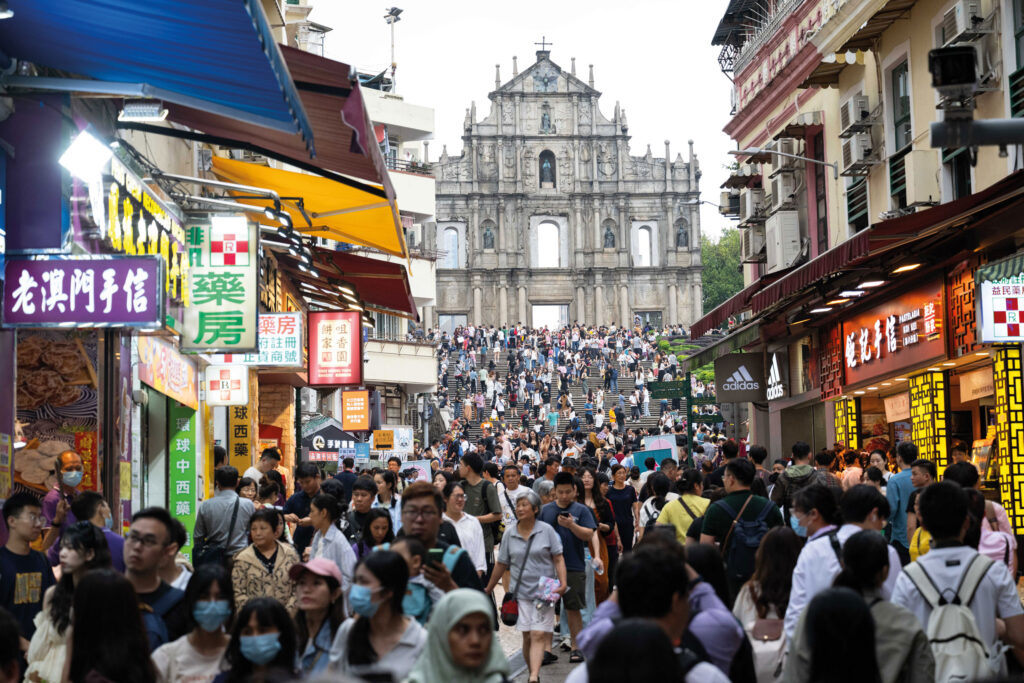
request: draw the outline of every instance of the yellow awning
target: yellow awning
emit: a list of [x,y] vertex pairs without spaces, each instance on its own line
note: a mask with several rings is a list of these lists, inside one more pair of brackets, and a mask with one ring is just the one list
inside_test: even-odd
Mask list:
[[[405,259],[408,255],[397,202],[377,186],[369,185],[370,190],[354,187],[317,175],[280,170],[257,164],[214,156],[212,169],[215,175],[223,181],[273,190],[282,197],[281,208],[287,211],[296,230],[302,233],[374,248]],[[258,207],[262,209],[273,204],[269,199],[240,198],[246,192],[234,192],[236,201]],[[261,213],[260,222],[274,223]],[[301,198],[301,212],[298,202],[295,198]]]

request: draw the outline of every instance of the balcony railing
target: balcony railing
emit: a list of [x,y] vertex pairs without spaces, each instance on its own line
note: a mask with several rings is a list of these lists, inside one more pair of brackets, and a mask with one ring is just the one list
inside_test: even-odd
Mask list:
[[391,170],[428,176],[433,176],[429,166],[420,162],[386,158],[387,169]]
[[775,4],[772,14],[761,23],[752,29],[752,33],[742,46],[733,62],[735,73],[740,73],[752,62],[759,51],[778,31],[783,23],[806,0],[779,0]]

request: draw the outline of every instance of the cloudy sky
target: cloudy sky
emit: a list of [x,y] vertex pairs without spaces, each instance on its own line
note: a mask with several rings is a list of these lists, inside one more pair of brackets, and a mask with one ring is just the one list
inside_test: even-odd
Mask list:
[[[726,2],[690,0],[561,0],[504,2],[456,0],[394,0],[404,11],[396,27],[397,92],[410,102],[435,109],[435,141],[431,143],[431,159],[436,159],[445,143],[450,154],[458,154],[462,147],[461,130],[466,108],[475,100],[479,120],[489,112],[487,93],[494,89],[496,64],[500,64],[502,84],[512,78],[512,56],[517,55],[520,72],[533,63],[542,35],[551,43],[551,59],[568,72],[572,57],[576,58],[577,76],[586,81],[588,64],[594,64],[596,88],[602,93],[601,110],[610,119],[617,100],[626,111],[633,155],[643,155],[649,143],[655,157],[664,157],[664,140],[670,140],[673,159],[693,138],[702,169],[702,199],[718,203],[718,187],[724,180],[730,142],[722,129],[728,119],[730,83],[716,63],[719,48],[709,45]],[[390,5],[363,1],[315,0],[311,19],[335,29],[327,35],[325,56],[357,66],[363,72],[378,73],[390,64],[390,30],[382,17]],[[720,217],[714,207],[702,205],[702,229],[711,235],[730,222]]]

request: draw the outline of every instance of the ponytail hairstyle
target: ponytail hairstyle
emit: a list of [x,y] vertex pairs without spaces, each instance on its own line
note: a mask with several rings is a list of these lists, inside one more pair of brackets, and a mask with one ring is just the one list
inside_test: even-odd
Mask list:
[[889,564],[888,547],[884,536],[873,530],[863,530],[850,537],[843,546],[843,568],[834,581],[833,586],[849,588],[861,593],[878,588],[884,582],[883,571]]
[[327,493],[320,493],[312,498],[311,504],[324,511],[329,515],[332,523],[340,529],[340,525],[339,521],[342,514],[342,506],[336,497]]
[[687,493],[696,495],[695,490],[696,487],[703,484],[703,475],[699,470],[692,468],[685,468],[682,473],[676,485],[677,492],[681,495]]
[[654,506],[656,510],[660,511],[664,506],[666,502],[666,497],[669,491],[671,484],[667,476],[663,473],[659,471],[651,474],[648,479],[648,486],[654,497]]

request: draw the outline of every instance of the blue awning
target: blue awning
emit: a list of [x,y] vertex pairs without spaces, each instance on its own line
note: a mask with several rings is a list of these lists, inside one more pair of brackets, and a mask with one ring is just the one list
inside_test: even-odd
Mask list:
[[8,0],[14,17],[0,21],[0,58],[24,60],[90,78],[97,81],[9,76],[6,82],[12,86],[104,93],[121,96],[150,97],[228,116],[273,129],[302,135],[311,154],[313,150],[312,130],[259,0]]

